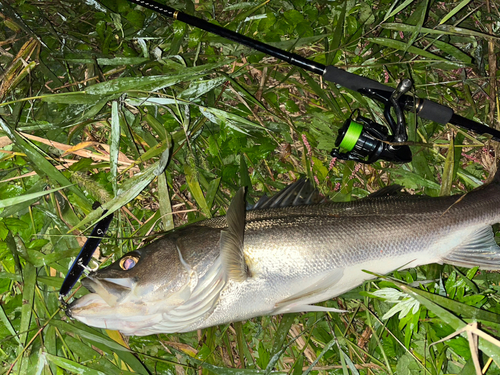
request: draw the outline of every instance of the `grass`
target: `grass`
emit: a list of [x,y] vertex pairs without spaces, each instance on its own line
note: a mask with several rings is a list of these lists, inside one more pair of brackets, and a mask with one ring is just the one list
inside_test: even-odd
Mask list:
[[[194,220],[223,214],[238,186],[249,186],[252,198],[273,193],[303,175],[314,180],[322,192],[337,202],[361,198],[387,184],[400,183],[413,193],[433,196],[462,193],[480,185],[494,168],[497,146],[486,137],[420,120],[409,114],[406,120],[414,157],[410,165],[397,165],[381,162],[368,166],[331,160],[329,156],[338,129],[354,109],[380,122],[383,111],[378,104],[280,61],[132,5],[126,1],[0,0],[0,129],[0,352],[3,374],[123,374],[134,373],[301,374],[475,374],[473,356],[466,334],[429,346],[473,321],[480,321],[480,331],[496,337],[500,328],[499,274],[432,264],[368,282],[339,298],[337,303],[353,312],[346,314],[313,313],[266,317],[190,333],[125,338],[114,332],[97,330],[64,318],[56,296],[69,265],[101,212],[91,207],[97,200],[116,215],[98,258],[102,266],[152,239],[148,236]],[[325,64],[335,65],[395,87],[400,78],[412,78],[418,95],[452,107],[458,114],[499,127],[496,62],[500,13],[495,2],[366,1],[361,3],[334,1],[211,2],[202,0],[169,5]],[[499,374],[500,349],[480,338],[480,363],[486,374]],[[414,281],[436,279],[440,282],[411,287]],[[170,157],[165,173],[160,172]]]

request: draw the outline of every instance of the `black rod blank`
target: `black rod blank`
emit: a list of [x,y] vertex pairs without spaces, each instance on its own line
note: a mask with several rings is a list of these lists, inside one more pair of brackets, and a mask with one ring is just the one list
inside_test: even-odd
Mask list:
[[208,22],[202,19],[177,11],[169,6],[163,5],[151,0],[129,0],[132,2],[150,9],[190,25],[241,44],[282,60],[309,71],[322,75],[325,69],[324,65],[305,58],[297,54],[288,52],[258,41],[214,24]]
[[[326,66],[303,57],[297,54],[282,50],[206,21],[202,19],[181,12],[152,0],[128,0],[134,3],[190,25],[254,49],[308,71],[321,75],[326,80],[377,99],[383,98],[386,103],[392,94],[394,88],[368,78],[354,74],[333,66]],[[404,94],[402,100],[412,105],[406,105],[405,110],[415,111],[418,116],[444,125],[450,123],[481,134],[490,134],[495,141],[500,141],[500,131],[461,116],[454,113],[451,108],[427,99],[415,98]],[[368,88],[378,93],[373,96],[368,94]]]

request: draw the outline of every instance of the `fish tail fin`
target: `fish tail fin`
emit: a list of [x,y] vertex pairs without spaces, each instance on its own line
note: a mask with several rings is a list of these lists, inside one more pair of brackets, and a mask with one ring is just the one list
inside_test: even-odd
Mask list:
[[[445,263],[469,268],[478,266],[482,269],[489,270],[500,270],[500,248],[495,241],[493,232],[491,226],[485,226],[472,234],[467,240],[455,248],[441,260]],[[494,182],[496,183],[500,183],[499,173],[496,174]]]

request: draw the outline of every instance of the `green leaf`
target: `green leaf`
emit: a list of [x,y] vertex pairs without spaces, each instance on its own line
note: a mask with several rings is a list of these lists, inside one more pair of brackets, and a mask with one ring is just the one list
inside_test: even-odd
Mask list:
[[471,2],[471,0],[462,0],[454,9],[441,19],[439,24],[441,25],[445,23],[459,12]]
[[122,94],[127,91],[131,90],[136,91],[156,91],[176,84],[183,81],[192,80],[199,76],[205,75],[212,70],[224,65],[227,61],[214,64],[209,64],[188,68],[184,68],[182,72],[177,74],[141,77],[124,77],[93,85],[86,88],[85,93],[93,95],[99,95]]
[[164,230],[167,231],[174,229],[173,213],[172,210],[169,192],[166,177],[164,172],[158,176],[158,184],[160,203],[160,213],[161,213]]
[[244,134],[248,134],[244,127],[255,128],[260,130],[264,130],[261,126],[253,122],[248,120],[243,117],[230,112],[211,107],[200,107],[201,113],[211,121],[217,124],[222,123],[239,132]]
[[465,319],[475,319],[497,323],[500,323],[500,315],[492,312],[476,308],[454,300],[435,294],[421,290],[415,289],[414,291],[423,297],[432,302],[436,304],[445,308],[450,311],[460,315]]
[[408,42],[406,43],[407,49],[406,48],[405,53],[409,47],[410,48],[413,44],[417,38],[425,21],[428,11],[429,4],[429,0],[424,0],[426,1],[419,2],[417,8],[411,17],[414,19],[416,18],[417,20],[416,25],[417,29],[413,31],[412,35]]
[[116,195],[118,188],[117,181],[118,161],[120,142],[120,121],[123,115],[119,109],[119,104],[116,100],[112,102],[111,117],[111,132],[110,143],[111,141],[110,150],[110,167],[111,181],[115,195]]
[[[490,35],[476,31],[465,28],[452,26],[453,25],[441,25],[433,29],[423,27],[419,29],[421,34],[453,35],[461,35],[481,38],[492,39],[500,39],[500,37],[494,35]],[[414,32],[418,29],[417,26],[400,23],[383,23],[380,27],[385,29],[402,31],[405,32]]]
[[245,154],[240,154],[240,158],[239,162],[240,162],[239,166],[240,180],[240,186],[243,187],[247,187],[249,190],[252,186],[250,177],[248,172],[248,168],[245,159]]
[[53,363],[59,367],[67,370],[74,374],[89,375],[111,375],[115,374],[120,375],[133,375],[136,373],[124,370],[116,368],[116,370],[107,372],[107,373],[99,371],[83,365],[74,361],[61,357],[56,356],[48,353],[43,353],[43,355],[47,361]]
[[340,47],[344,28],[344,24],[346,16],[347,3],[345,1],[337,20],[335,28],[333,37],[333,41],[331,45],[332,50],[336,50]]
[[184,171],[186,179],[186,183],[188,184],[189,189],[195,200],[202,210],[202,211],[207,218],[211,218],[211,213],[205,198],[202,192],[199,181],[196,169],[186,163],[184,166]]
[[189,88],[185,90],[181,93],[180,98],[185,98],[189,100],[193,100],[200,97],[210,91],[222,85],[227,81],[227,77],[218,77],[214,79],[204,80],[199,80],[191,82]]
[[131,11],[127,14],[126,19],[138,30],[140,30],[143,26],[145,17],[143,12],[133,11]]
[[337,343],[337,339],[335,336],[331,341],[327,343],[317,357],[309,367],[303,373],[303,375],[308,375],[313,369],[319,361],[326,353],[328,351]]
[[436,39],[431,41],[431,43],[445,53],[453,57],[456,61],[460,63],[464,66],[472,66],[472,58],[468,55],[456,47],[448,43]]
[[395,5],[396,5],[400,2],[394,1],[392,6],[391,8],[386,14],[383,21],[385,22],[388,19],[392,17],[403,10],[404,9],[411,4],[414,0],[406,0],[396,8],[394,10]]
[[274,336],[274,340],[272,348],[270,355],[273,357],[277,355],[283,347],[287,336],[294,321],[297,315],[298,314],[284,314],[282,317],[279,325]]
[[455,149],[453,140],[451,138],[446,157],[445,163],[443,169],[441,188],[440,192],[440,196],[449,196],[451,193],[451,189],[454,178],[454,173],[453,175],[455,158],[454,153]]
[[22,203],[29,202],[29,204],[33,204],[41,197],[66,188],[72,185],[68,185],[62,187],[44,191],[22,195],[14,198],[9,198],[0,200],[0,208],[6,208],[16,204],[20,204]]
[[207,191],[206,196],[207,207],[212,208],[217,192],[219,189],[221,179],[220,177],[210,181]]
[[32,317],[34,301],[34,297],[37,274],[36,268],[32,265],[30,263],[26,263],[23,269],[23,302],[21,310],[21,322],[19,328],[19,340],[22,346],[21,345],[20,349],[25,349],[28,341],[28,335]]
[[48,95],[44,95],[40,97],[43,101],[48,103],[71,104],[93,104],[107,97],[106,96],[100,95],[93,95],[83,92],[68,92],[70,93],[65,93]]
[[[367,41],[371,42],[387,47],[406,52],[406,51],[413,54],[428,58],[434,60],[440,61],[444,61],[450,63],[454,63],[444,58],[417,47],[411,46],[408,47],[406,43],[398,40],[377,37],[374,38],[367,38]],[[458,62],[456,65],[458,66]]]
[[[130,349],[127,348],[120,345],[113,340],[92,328],[85,326],[80,323],[71,324],[60,320],[53,319],[48,323],[64,332],[73,333],[94,342],[103,344],[109,349],[107,349],[109,353],[113,353],[113,351],[120,352],[130,352]],[[85,327],[81,329],[79,326]]]
[[66,61],[71,63],[86,64],[93,64],[96,60],[98,65],[111,66],[136,65],[144,63],[151,60],[143,57],[121,57],[117,56],[112,58],[103,58],[99,57],[96,59],[75,58],[75,59],[71,58],[63,59]]

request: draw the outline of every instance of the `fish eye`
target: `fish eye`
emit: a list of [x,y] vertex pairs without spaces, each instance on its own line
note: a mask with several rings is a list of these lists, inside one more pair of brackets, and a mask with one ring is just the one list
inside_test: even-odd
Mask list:
[[120,267],[124,270],[129,270],[133,268],[138,262],[139,261],[139,257],[130,255],[122,258],[119,263]]

